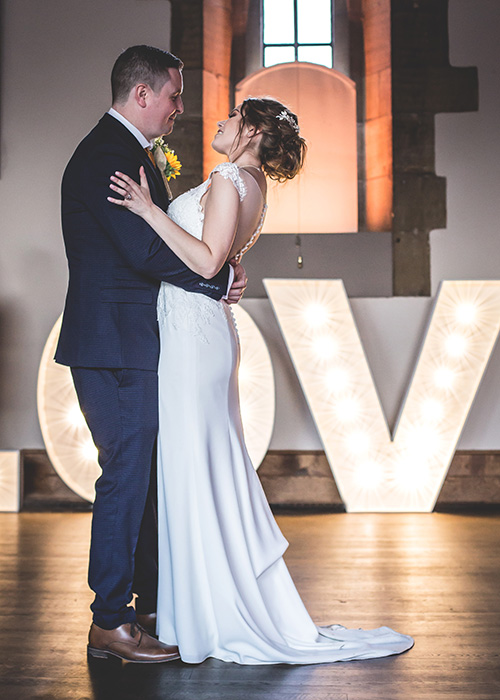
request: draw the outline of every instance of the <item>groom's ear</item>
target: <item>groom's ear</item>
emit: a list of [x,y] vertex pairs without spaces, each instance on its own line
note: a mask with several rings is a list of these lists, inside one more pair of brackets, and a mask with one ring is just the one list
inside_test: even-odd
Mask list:
[[134,97],[134,99],[139,106],[143,108],[147,106],[147,99],[149,92],[149,87],[145,84],[137,84],[132,90]]

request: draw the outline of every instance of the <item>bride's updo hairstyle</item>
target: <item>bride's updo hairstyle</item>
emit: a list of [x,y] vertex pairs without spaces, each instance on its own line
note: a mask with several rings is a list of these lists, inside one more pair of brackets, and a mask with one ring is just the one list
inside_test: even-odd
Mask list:
[[297,116],[281,103],[270,98],[248,98],[241,103],[241,111],[242,119],[240,123],[241,132],[245,125],[255,127],[262,135],[258,155],[262,163],[263,170],[270,179],[282,182],[294,178],[302,168],[307,148],[305,140],[300,136]]

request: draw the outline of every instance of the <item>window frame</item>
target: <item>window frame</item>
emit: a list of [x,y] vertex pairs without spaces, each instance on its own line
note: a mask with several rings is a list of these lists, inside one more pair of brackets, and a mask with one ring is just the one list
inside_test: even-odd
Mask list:
[[[267,0],[260,0],[261,24],[262,65],[266,67],[265,62],[266,48],[289,48],[293,47],[294,51],[294,62],[302,62],[298,57],[298,51],[300,47],[328,47],[331,49],[332,67],[333,69],[335,55],[334,51],[335,45],[335,0],[330,0],[331,12],[331,42],[327,43],[323,42],[313,43],[315,42],[300,43],[298,40],[298,0],[292,0],[293,4],[294,26],[294,43],[264,43],[264,5]],[[320,66],[325,64],[316,64]]]

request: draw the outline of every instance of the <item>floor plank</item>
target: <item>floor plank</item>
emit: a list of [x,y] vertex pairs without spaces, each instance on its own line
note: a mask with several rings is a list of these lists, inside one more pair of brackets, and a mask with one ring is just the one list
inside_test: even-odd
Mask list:
[[400,657],[325,665],[244,667],[212,660],[194,666],[176,662],[154,666],[99,662],[88,665],[85,654],[91,596],[86,584],[90,515],[86,513],[25,513],[0,515],[0,697],[5,700],[90,700],[127,699],[268,700],[415,700],[499,700],[500,694],[500,517],[496,515],[402,514],[332,514],[281,516],[277,519],[290,544],[286,560],[310,613],[319,624],[338,622],[347,626],[375,627],[385,623],[416,638],[415,648]]

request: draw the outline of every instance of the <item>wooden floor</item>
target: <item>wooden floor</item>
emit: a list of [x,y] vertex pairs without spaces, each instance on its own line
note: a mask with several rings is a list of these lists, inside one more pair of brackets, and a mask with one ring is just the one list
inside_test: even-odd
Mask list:
[[500,700],[500,517],[438,514],[423,515],[335,514],[282,516],[277,519],[291,545],[285,558],[312,617],[319,623],[339,622],[347,626],[371,627],[386,624],[415,637],[415,648],[401,656],[378,660],[295,667],[288,666],[246,667],[210,660],[197,666],[174,662],[154,666],[101,662],[88,666],[85,651],[91,595],[86,586],[86,574],[90,515],[86,513],[0,514],[0,699],[5,700],[88,700],[170,700],[257,700],[414,700],[444,698],[451,700]]

